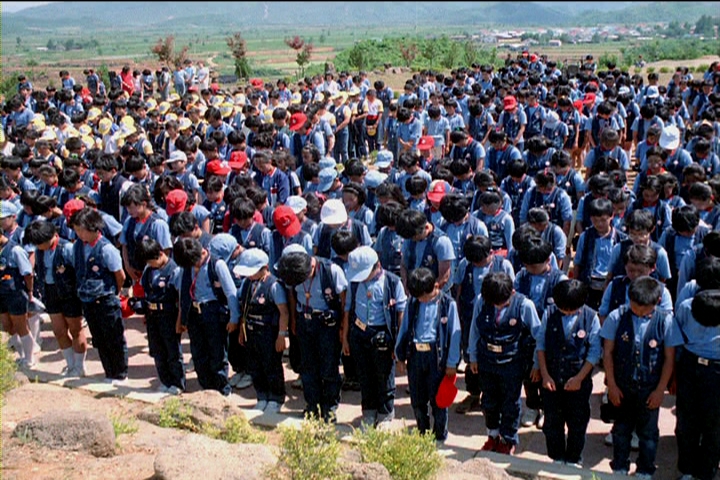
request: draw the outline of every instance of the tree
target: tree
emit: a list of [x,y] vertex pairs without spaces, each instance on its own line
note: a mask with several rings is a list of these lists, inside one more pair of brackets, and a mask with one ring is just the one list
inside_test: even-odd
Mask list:
[[434,64],[435,60],[440,52],[439,43],[434,39],[428,39],[424,44],[421,50],[422,55],[429,63],[430,69],[434,68]]
[[296,52],[296,62],[300,70],[298,73],[298,77],[304,77],[305,73],[305,67],[310,61],[312,53],[314,47],[312,43],[308,42],[296,35],[291,38],[287,38],[284,40],[285,44]]
[[403,59],[406,67],[410,67],[417,56],[418,52],[418,45],[414,42],[403,41],[399,45],[400,52]]
[[185,59],[187,59],[189,47],[186,45],[178,52],[175,51],[175,40],[173,34],[164,39],[160,38],[158,40],[151,50],[151,52],[157,57],[159,62],[170,68],[175,68],[182,65]]
[[16,41],[18,48],[21,44],[21,42],[22,40],[20,36],[18,36],[16,37]]
[[370,54],[368,46],[365,42],[357,42],[348,53],[348,62],[351,67],[356,70],[363,70],[367,69],[370,62]]
[[64,42],[65,50],[68,51],[69,51],[75,48],[75,40],[71,38],[72,39],[69,39]]
[[231,51],[231,55],[234,57],[235,74],[238,79],[248,78],[253,74],[247,56],[246,41],[242,36],[241,32],[236,32],[231,36],[226,38],[226,42]]
[[461,47],[459,43],[454,41],[450,41],[448,47],[442,60],[442,65],[444,68],[451,69],[456,67],[459,62],[461,54]]
[[463,59],[465,65],[469,66],[478,61],[479,54],[478,50],[476,46],[472,40],[468,40],[463,43]]
[[55,41],[53,39],[49,39],[46,46],[47,49],[53,51],[51,50],[56,50],[57,46]]

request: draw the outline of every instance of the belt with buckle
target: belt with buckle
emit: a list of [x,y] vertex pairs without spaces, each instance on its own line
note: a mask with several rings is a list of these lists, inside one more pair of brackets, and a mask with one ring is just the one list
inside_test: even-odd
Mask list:
[[312,310],[308,309],[306,311],[305,309],[303,315],[306,320],[311,320],[313,316],[314,315],[318,315],[323,313],[325,311],[321,310],[313,309]]
[[419,352],[427,352],[431,351],[431,344],[429,343],[415,343],[415,349]]
[[687,350],[684,351],[696,360],[697,364],[699,364],[705,366],[720,366],[720,360],[709,359],[707,358],[701,357]]
[[148,302],[147,305],[148,309],[152,311],[163,311],[172,308],[172,305],[169,304],[157,303]]
[[492,352],[495,353],[502,353],[503,349],[502,350],[502,346],[491,344],[487,344],[487,349]]

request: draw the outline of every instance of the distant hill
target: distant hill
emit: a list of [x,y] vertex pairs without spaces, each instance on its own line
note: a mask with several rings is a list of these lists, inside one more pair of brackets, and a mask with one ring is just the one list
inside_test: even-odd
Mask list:
[[335,27],[360,27],[394,25],[550,26],[585,25],[611,23],[633,23],[677,20],[684,21],[696,21],[702,14],[720,15],[719,2],[498,2],[318,2],[197,2],[187,3],[165,2],[57,2],[2,15],[3,36],[15,36],[27,31],[37,32],[79,28],[86,32],[113,29],[154,28],[185,28],[189,30],[203,30],[223,28],[273,27],[291,25]]

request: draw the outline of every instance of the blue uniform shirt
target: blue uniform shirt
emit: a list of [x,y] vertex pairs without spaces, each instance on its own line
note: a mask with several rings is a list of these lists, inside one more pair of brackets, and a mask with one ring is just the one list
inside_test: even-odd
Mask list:
[[[681,334],[671,312],[667,312],[665,318],[664,347],[677,347],[683,343]],[[644,358],[643,354],[644,344],[643,340],[652,315],[649,317],[639,317],[634,314],[631,314],[633,325],[634,337],[633,341],[636,348],[639,351],[640,359]],[[620,318],[620,310],[618,309],[610,313],[603,323],[600,333],[601,338],[608,340],[615,341]]]
[[710,327],[706,327],[699,324],[692,314],[692,298],[684,301],[680,304],[675,316],[675,320],[686,340],[684,348],[697,356],[712,360],[720,360],[720,326]]
[[[465,257],[459,262],[458,266],[453,275],[453,282],[456,286],[462,284],[468,267],[473,269],[473,277],[474,297],[480,296],[482,283],[485,276],[489,273],[492,266],[492,261],[487,266],[481,267],[471,265]],[[501,270],[505,273],[514,281],[515,279],[515,274],[511,263],[507,260],[503,258]]]
[[[357,291],[358,300],[355,304],[355,314],[362,322],[372,326],[382,326],[386,325],[384,311],[387,307],[383,302],[385,283],[385,274],[384,272],[371,280],[364,282],[358,282]],[[406,311],[407,297],[401,282],[397,282],[395,292],[389,297],[395,299],[395,305],[398,312]],[[349,312],[353,301],[352,288],[348,288],[348,292],[344,311]]]
[[[59,243],[56,248],[45,251],[44,255],[45,277],[44,282],[46,285],[55,283],[54,278],[54,273],[53,264],[54,258],[58,251]],[[72,264],[73,262],[73,244],[69,242],[65,244],[60,253],[67,263]]]
[[[600,323],[597,313],[590,322],[591,328],[586,332],[589,348],[585,360],[594,365],[598,363],[602,355],[602,343],[600,337]],[[545,339],[548,320],[547,310],[543,316],[536,340],[536,351],[546,351]],[[570,315],[561,315],[562,323],[564,334],[567,339],[571,333],[578,319],[578,313]]]
[[[659,277],[664,280],[671,279],[671,273],[667,253],[664,248],[660,247],[657,251],[656,271]],[[611,253],[610,270],[618,262],[622,262],[620,256],[621,246],[618,242],[613,248]]]
[[[612,289],[609,287],[605,289],[600,306],[598,310],[598,314],[603,317],[607,317],[610,313],[610,306]],[[672,298],[667,288],[664,285],[661,300],[659,307],[662,310],[672,312],[673,310]],[[629,304],[629,298],[628,294],[629,288],[629,283],[625,292],[625,304]]]
[[[155,240],[158,242],[163,250],[172,249],[172,242],[168,224],[164,221],[158,218],[153,223],[147,231],[146,236]],[[129,216],[124,223],[119,240],[121,245],[127,245],[127,235],[131,218]],[[138,243],[144,240],[138,236],[145,224],[138,221],[136,221],[134,232],[132,234]]]
[[[222,260],[217,260],[216,267],[216,273],[220,284],[215,287],[221,287],[227,299],[227,304],[230,310],[230,323],[237,324],[239,321],[239,304],[237,300],[237,290],[228,266],[226,262]],[[195,302],[202,303],[215,300],[217,299],[212,289],[208,273],[208,262],[205,262],[201,267],[195,280]],[[178,272],[182,272],[181,268]],[[195,273],[193,269],[193,277]]]
[[[300,284],[295,287],[298,299],[297,304],[297,311],[301,313],[306,302],[306,291],[311,294],[310,298],[307,302],[310,309],[327,311],[329,307],[325,301],[321,287],[321,283],[319,273],[319,267],[316,263],[315,271],[313,277]],[[332,280],[332,284],[335,288],[335,293],[339,295],[348,288],[348,283],[345,275],[342,269],[337,265],[333,263],[330,270]],[[320,262],[316,258],[315,262]]]

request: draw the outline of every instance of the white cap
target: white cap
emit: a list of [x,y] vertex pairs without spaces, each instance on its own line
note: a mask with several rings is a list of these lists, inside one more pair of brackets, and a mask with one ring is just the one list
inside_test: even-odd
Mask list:
[[301,196],[294,195],[289,197],[286,202],[286,205],[291,208],[293,212],[297,215],[298,214],[307,207],[307,201]]
[[664,149],[670,150],[674,150],[678,148],[680,141],[680,133],[678,128],[673,125],[664,127],[661,136],[659,140],[659,146]]
[[169,163],[177,161],[187,161],[187,157],[185,153],[179,150],[176,150],[171,153],[169,157],[169,158],[164,162]]
[[335,225],[340,225],[345,223],[348,218],[347,211],[341,199],[329,199],[323,204],[320,215],[321,221],[326,224]]

